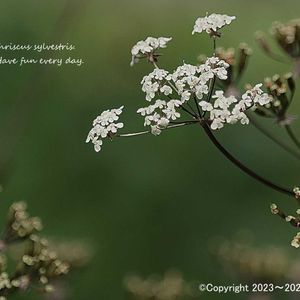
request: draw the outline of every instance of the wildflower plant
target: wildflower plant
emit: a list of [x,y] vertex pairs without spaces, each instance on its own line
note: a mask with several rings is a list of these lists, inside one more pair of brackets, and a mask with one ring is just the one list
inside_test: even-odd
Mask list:
[[[30,216],[27,210],[27,205],[23,202],[18,202],[11,205],[8,215],[6,225],[0,238],[0,299],[3,300],[9,299],[11,295],[18,293],[22,294],[27,291],[35,291],[43,295],[48,294],[57,293],[56,287],[64,280],[63,278],[69,273],[71,268],[82,267],[81,260],[85,264],[88,256],[87,251],[81,245],[78,252],[78,243],[76,247],[74,243],[71,244],[72,250],[63,243],[64,251],[61,251],[63,245],[58,243],[53,244],[46,239],[40,236],[40,232],[42,229],[42,224],[40,218]],[[63,299],[61,290],[59,299]]]
[[[123,110],[123,106],[118,109],[107,110],[100,114],[93,122],[93,126],[88,135],[86,142],[92,142],[96,151],[100,151],[104,138],[113,139],[117,137],[129,137],[147,134],[158,136],[167,130],[185,126],[195,125],[203,128],[208,138],[224,156],[243,172],[272,189],[294,198],[300,197],[292,188],[284,187],[265,178],[233,156],[218,140],[215,133],[226,126],[237,124],[247,125],[251,124],[280,146],[298,159],[300,158],[300,144],[290,125],[294,118],[287,113],[295,94],[296,86],[295,80],[296,73],[283,76],[278,75],[246,85],[244,90],[239,87],[240,78],[244,75],[252,50],[242,42],[237,50],[218,48],[218,41],[223,37],[223,30],[234,21],[237,17],[221,14],[212,14],[197,18],[191,34],[207,34],[212,41],[212,53],[201,57],[196,64],[185,62],[170,71],[163,68],[160,63],[161,51],[171,44],[171,37],[149,37],[133,46],[131,51],[132,57],[131,66],[143,59],[152,65],[153,70],[141,79],[141,89],[145,96],[145,105],[137,109],[137,113],[143,118],[143,124],[146,130],[132,133],[119,132],[125,124],[119,122],[119,118]],[[293,22],[287,30],[276,28],[274,35],[278,42],[292,58],[294,63],[299,57],[294,44],[299,41],[299,30],[297,22]],[[291,140],[298,149],[293,148],[266,130],[254,116],[274,119],[276,123],[285,128]],[[287,43],[292,43],[293,51],[282,42],[282,38]],[[260,42],[264,47],[270,49],[261,37]],[[278,32],[287,37],[280,38]],[[291,35],[288,39],[287,35]]]

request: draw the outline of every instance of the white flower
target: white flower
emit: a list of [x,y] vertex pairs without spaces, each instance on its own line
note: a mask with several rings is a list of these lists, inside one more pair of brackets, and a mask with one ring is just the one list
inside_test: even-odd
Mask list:
[[101,145],[102,147],[103,141],[101,140],[96,140],[94,143],[94,149],[97,153],[98,152],[101,150]]
[[99,116],[93,121],[93,125],[100,124],[101,126],[105,126],[117,120],[118,120],[119,116],[122,112],[123,106],[117,109],[107,110],[106,110],[102,112],[100,116]]
[[223,91],[216,91],[215,95],[212,96],[213,99],[215,99],[214,106],[215,108],[226,109],[229,107],[228,102],[227,104],[226,98]]
[[285,222],[290,222],[295,219],[295,217],[290,215],[288,216],[286,216],[285,220],[287,221]]
[[199,104],[202,108],[203,111],[210,111],[211,129],[215,130],[223,127],[225,123],[230,124],[234,124],[239,122],[243,125],[249,124],[249,120],[245,112],[246,110],[250,109],[255,105],[264,105],[269,104],[272,99],[268,94],[264,93],[261,89],[262,84],[257,84],[252,88],[248,90],[244,93],[239,101],[233,96],[227,97],[225,96],[223,91],[216,91],[212,98],[215,101],[210,105],[205,101],[201,101]]
[[167,96],[171,94],[172,94],[172,88],[170,86],[166,85],[165,85],[160,88],[160,92]]
[[211,57],[206,59],[205,63],[199,66],[184,63],[183,65],[177,67],[175,71],[171,74],[167,71],[163,69],[155,68],[152,72],[145,76],[143,78],[141,82],[142,86],[142,91],[146,92],[146,100],[150,101],[155,98],[158,93],[168,96],[175,91],[181,99],[182,104],[190,100],[191,96],[193,95],[200,100],[209,93],[209,86],[212,78],[216,77],[222,80],[227,79],[227,69],[229,66],[226,62],[216,57]]
[[242,99],[251,103],[251,106],[255,104],[257,104],[263,106],[268,104],[272,101],[272,97],[266,93],[265,94],[261,88],[262,87],[262,83],[258,84],[257,84],[252,88],[248,90],[242,95]]
[[157,108],[162,109],[167,105],[166,102],[167,101],[161,100],[158,99],[158,101],[157,99],[154,105],[154,108]]
[[237,119],[235,120],[239,120],[242,125],[247,125],[249,124],[249,120],[245,113],[241,112],[238,113],[232,116],[235,118]]
[[168,95],[172,93],[172,89],[166,84],[171,78],[171,76],[167,70],[155,68],[152,72],[145,76],[143,78],[141,82],[142,86],[142,92],[143,90],[146,94],[146,99],[147,101],[151,101],[155,96],[158,91],[159,91],[165,95]]
[[[2,272],[1,274],[0,272],[0,290],[9,289],[12,287],[8,274],[6,272]],[[4,299],[6,299],[5,297]]]
[[229,64],[225,62],[225,61],[213,56],[206,59],[205,63],[199,66],[203,75],[210,79],[211,78],[214,76],[215,76],[222,80],[226,80],[227,78],[227,70],[226,70],[229,66]]
[[173,109],[176,107],[180,107],[182,104],[183,103],[179,100],[171,99],[173,100],[171,100],[168,102],[166,104],[168,108]]
[[253,99],[246,93],[242,95],[241,99],[236,107],[237,108],[241,111],[245,111],[245,110],[253,105]]
[[153,54],[156,50],[161,48],[165,48],[167,44],[172,38],[161,37],[157,38],[149,37],[145,39],[147,40],[137,42],[137,44],[133,46],[132,50],[131,51],[132,56],[131,65],[132,66],[139,61],[140,58],[149,56],[149,55]]
[[209,89],[208,85],[201,82],[195,87],[195,92],[196,96],[198,99],[202,99],[204,94],[208,94],[209,90]]
[[295,187],[293,190],[294,194],[295,194],[295,198],[298,199],[300,198],[300,188],[299,187]]
[[[223,128],[224,124],[225,123],[232,124],[236,123],[239,119],[238,116],[233,114],[234,108],[231,111],[231,107],[233,103],[237,102],[236,98],[232,96],[228,97],[225,97],[223,91],[216,91],[212,98],[215,102],[210,106],[212,107],[208,107],[210,112],[210,120],[212,120],[211,127],[211,129],[215,130]],[[206,109],[206,106],[204,102],[203,104],[202,104]],[[240,120],[242,117],[244,116],[240,116]],[[237,112],[240,113],[240,111]],[[201,106],[201,101],[200,104]]]
[[187,90],[187,91],[182,92],[181,95],[181,99],[182,103],[183,103],[187,102],[190,98],[191,94],[191,92]]
[[158,120],[157,124],[159,128],[164,129],[168,127],[170,121],[168,121],[170,120],[164,117],[162,117],[162,118]]
[[188,64],[184,64],[180,66],[173,72],[172,77],[173,81],[175,82],[180,79],[184,77],[188,77],[192,76],[196,74],[198,70],[198,67],[193,65]]
[[236,17],[232,16],[217,14],[216,15],[215,13],[208,16],[202,17],[200,17],[196,20],[192,34],[196,33],[200,33],[204,31],[205,31],[209,34],[213,34],[218,32],[217,31],[226,25],[230,24]]
[[293,239],[291,243],[292,246],[296,248],[299,248],[300,246],[300,233],[297,233],[297,234]]
[[[208,84],[211,78],[213,78],[214,74],[217,71],[212,70],[212,65],[209,60],[207,63],[199,66],[196,66],[188,64],[184,64],[180,66],[173,72],[172,77],[172,81],[173,81],[178,93],[181,97],[182,103],[187,102],[190,98],[192,93],[194,93],[198,99],[202,99],[204,94],[208,94],[209,90]],[[220,68],[222,66],[216,66],[216,68]],[[219,60],[215,63],[219,62]]]
[[174,109],[176,108],[169,107],[163,110],[163,112],[164,112],[167,119],[175,120],[180,117],[180,113],[179,113]]
[[211,125],[211,129],[215,130],[220,129],[224,126],[223,124],[223,120],[219,118],[215,118],[212,123]]
[[151,114],[154,110],[155,109],[151,104],[150,106],[143,108],[139,108],[137,111],[137,113],[142,114],[140,115],[145,116]]
[[212,104],[206,101],[200,101],[199,104],[201,107],[203,111],[212,111],[213,109],[213,108]]
[[118,121],[120,115],[121,115],[123,108],[123,106],[117,109],[106,110],[101,113],[93,122],[93,127],[90,131],[87,137],[86,142],[86,143],[91,142],[93,143],[95,151],[99,152],[103,143],[102,139],[107,137],[111,137],[116,134],[118,129],[123,128],[124,124],[122,123],[116,123],[116,121]]
[[153,126],[151,126],[151,133],[156,136],[160,135],[161,133],[161,128],[160,130],[159,126],[155,125]]
[[276,204],[272,203],[274,204],[271,204],[270,209],[271,207],[271,213],[274,214],[278,214],[279,212],[279,210]]
[[157,99],[155,103],[143,108],[139,108],[136,112],[145,117],[144,122],[144,126],[151,126],[151,133],[155,135],[159,135],[163,129],[166,129],[171,121],[173,121],[180,117],[180,113],[175,110],[182,105],[182,101],[175,99],[170,100],[167,102],[163,100]]

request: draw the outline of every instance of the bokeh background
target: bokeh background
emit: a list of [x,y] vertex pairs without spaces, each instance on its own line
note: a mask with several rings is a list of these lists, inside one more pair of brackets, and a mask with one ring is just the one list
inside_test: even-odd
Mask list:
[[[80,68],[73,66],[59,67],[28,66],[21,68],[10,66],[0,66],[1,89],[0,114],[0,175],[3,191],[0,195],[0,221],[5,224],[5,212],[13,201],[26,200],[32,214],[41,216],[48,236],[66,239],[79,239],[91,244],[95,252],[91,264],[71,281],[73,293],[71,299],[123,299],[127,297],[123,287],[123,278],[127,273],[136,272],[144,276],[154,273],[163,274],[167,269],[174,268],[180,270],[186,279],[202,282],[234,283],[210,253],[208,245],[212,237],[221,235],[230,238],[243,229],[252,231],[258,245],[277,245],[285,248],[289,256],[300,255],[298,251],[288,245],[295,231],[269,213],[269,203],[278,202],[285,210],[294,211],[297,207],[292,200],[265,187],[243,174],[222,157],[198,127],[188,127],[166,132],[159,137],[147,136],[106,141],[100,154],[94,153],[92,146],[84,143],[94,117],[104,109],[126,105],[123,119],[128,131],[141,129],[143,120],[134,113],[145,102],[139,83],[143,75],[151,70],[151,65],[141,63],[130,69],[130,49],[135,42],[148,36],[172,36],[173,40],[165,51],[160,64],[165,68],[173,69],[184,61],[194,64],[199,53],[211,53],[211,40],[205,35],[190,35],[195,19],[207,12],[218,12],[237,16],[237,20],[225,30],[219,46],[230,47],[246,41],[253,49],[254,54],[241,86],[247,82],[260,82],[265,76],[288,71],[290,66],[274,62],[266,57],[255,43],[254,34],[257,30],[268,31],[274,20],[285,21],[299,17],[300,2],[296,0],[249,1],[217,0],[204,1],[154,0],[150,1],[126,0],[29,0],[25,1],[11,0],[0,2],[0,27],[1,43],[12,42],[19,43],[68,42],[76,45],[76,51],[71,55],[84,58],[85,64]],[[299,163],[251,127],[229,126],[218,134],[218,138],[236,155],[259,172],[277,182],[292,187],[299,184]],[[222,295],[204,294],[204,299],[245,299],[245,295]],[[298,114],[300,106],[297,96],[291,109],[292,114]],[[267,124],[279,135],[285,138],[283,130],[273,124]],[[294,124],[295,131],[300,135],[300,127],[298,119]]]

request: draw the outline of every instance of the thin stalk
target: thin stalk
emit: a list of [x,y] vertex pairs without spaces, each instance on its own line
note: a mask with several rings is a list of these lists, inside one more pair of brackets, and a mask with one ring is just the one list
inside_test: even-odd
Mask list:
[[289,126],[291,125],[286,125],[284,126],[289,136],[296,146],[300,149],[300,142],[295,135],[291,127]]
[[217,55],[216,54],[216,38],[214,35],[213,40],[213,56]]
[[216,76],[214,76],[211,83],[210,88],[209,94],[208,95],[207,102],[210,102],[213,92],[216,80]]
[[229,160],[236,166],[251,177],[272,189],[285,194],[294,198],[295,196],[293,191],[287,188],[282,187],[257,174],[257,173],[250,169],[241,162],[225,149],[220,142],[219,142],[211,131],[209,127],[205,122],[202,126],[205,132],[211,141],[225,157]]
[[[216,81],[216,76],[214,76],[210,85],[210,88],[209,93],[207,98],[207,102],[210,102],[213,92]],[[206,111],[204,111],[202,115],[203,118],[206,114]]]
[[[209,93],[207,98],[207,102],[210,102],[212,96],[216,81],[216,77],[215,74],[211,82],[210,83]],[[216,56],[216,39],[217,38],[213,37],[213,56]],[[206,112],[206,110],[203,114],[203,118],[205,116]]]
[[300,153],[295,150],[292,148],[287,144],[275,136],[258,122],[253,117],[248,114],[247,115],[252,125],[257,129],[263,134],[279,146],[287,152],[294,156],[295,158],[300,159]]
[[[150,134],[152,132],[149,130],[145,131],[143,131],[131,133],[117,134],[116,137],[132,137],[146,134]],[[194,124],[200,122],[195,120],[196,121],[189,121],[176,124],[168,126],[167,128],[163,129],[161,131],[171,129],[179,127],[181,127]]]
[[197,113],[189,103],[188,102],[186,103],[189,108],[190,108],[194,115],[197,115]]
[[282,56],[275,53],[269,53],[269,55],[268,53],[269,57],[275,61],[276,61],[283,64],[290,64],[290,61],[287,60],[283,57]]
[[193,93],[193,98],[196,106],[197,108],[199,118],[200,116],[201,118],[201,114],[198,102],[197,101],[196,95],[194,94]]
[[[300,222],[298,218],[293,218],[289,221],[288,222],[289,223],[294,227],[299,228],[300,226]],[[286,217],[287,219],[288,215],[282,211],[280,210],[279,209],[277,215],[286,222],[287,222],[287,221]]]
[[197,119],[199,117],[197,115],[192,112],[191,112],[182,105],[178,107],[180,108],[193,117]]
[[193,120],[183,121],[170,121],[170,124],[183,124],[181,123],[190,124],[199,123],[199,122],[198,118],[197,120]]
[[118,137],[130,137],[137,136],[141,135],[148,134],[152,131],[148,130],[146,131],[141,131],[139,132],[127,133],[115,135]]

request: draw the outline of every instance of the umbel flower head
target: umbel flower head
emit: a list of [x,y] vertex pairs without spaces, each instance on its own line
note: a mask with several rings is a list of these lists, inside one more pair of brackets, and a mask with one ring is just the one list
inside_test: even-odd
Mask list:
[[[54,247],[48,244],[47,240],[36,234],[42,229],[40,219],[35,217],[30,217],[27,211],[27,205],[23,202],[19,202],[13,204],[10,208],[6,227],[0,237],[0,300],[5,300],[13,294],[20,292],[21,293],[29,290],[48,293],[53,291],[55,285],[61,284],[65,276],[69,271],[71,265],[72,268],[83,266],[85,262],[81,265],[77,265],[73,264],[74,258],[70,257],[70,253],[69,249],[57,252],[55,248],[61,243],[56,243]],[[53,293],[49,298],[56,299]],[[76,250],[73,243],[72,251]],[[65,251],[69,251],[66,253],[61,253]]]
[[123,109],[123,106],[119,107],[121,108],[116,109],[106,110],[101,113],[93,122],[93,127],[90,131],[87,137],[86,142],[87,143],[91,141],[94,145],[95,152],[99,152],[103,143],[102,139],[108,137],[112,138],[117,132],[118,128],[123,128],[124,124],[120,122],[116,124],[116,121],[118,121]]
[[197,33],[201,33],[204,31],[211,35],[212,36],[220,36],[220,33],[217,31],[222,28],[226,25],[228,25],[237,17],[233,16],[229,16],[224,14],[217,14],[213,13],[213,14],[205,16],[206,17],[200,17],[196,20],[192,34]]
[[22,202],[16,202],[10,207],[7,225],[4,235],[3,242],[7,244],[20,240],[24,239],[28,237],[32,234],[42,230],[42,224],[40,218],[36,217],[31,217],[27,211],[27,207],[26,203]]
[[[202,125],[207,124],[213,130],[221,129],[226,124],[234,124],[238,122],[244,125],[250,123],[245,113],[250,108],[267,105],[272,99],[261,89],[262,84],[258,84],[253,87],[249,86],[246,92],[240,97],[233,95],[227,96],[223,90],[215,88],[215,80],[227,82],[233,65],[215,55],[208,57],[199,65],[184,63],[171,71],[160,68],[157,64],[159,54],[157,50],[165,47],[171,39],[163,37],[157,38],[149,37],[137,43],[132,49],[132,63],[136,62],[141,58],[147,58],[149,62],[153,64],[154,68],[149,74],[144,76],[141,82],[141,88],[149,105],[138,108],[137,113],[144,117],[144,125],[150,129],[143,132],[124,134],[116,134],[118,129],[123,128],[123,123],[117,123],[123,108],[106,110],[94,120],[93,125],[85,142],[92,142],[96,152],[100,152],[104,137],[129,136],[150,133],[156,136],[160,135],[162,131],[171,128],[198,123]],[[236,17],[217,14],[212,15],[197,19],[194,32],[206,31],[212,35],[217,35],[219,29],[231,22]],[[243,72],[248,55],[247,47],[244,46],[240,52],[240,57],[238,65],[238,76]],[[183,114],[187,114],[194,119],[183,122],[179,120]],[[209,117],[205,116],[208,111]]]
[[[238,85],[242,77],[246,70],[248,63],[250,57],[252,53],[252,51],[246,43],[240,43],[237,49],[231,48],[226,49],[221,47],[216,48],[215,54],[220,60],[224,61],[228,64],[227,71],[227,79],[223,80],[218,80],[217,84],[222,88],[227,96],[232,95],[236,97],[240,97],[240,93]],[[200,63],[204,63],[207,57],[204,55],[199,55],[198,59]]]
[[296,85],[291,73],[288,73],[283,76],[275,75],[271,78],[265,78],[265,86],[267,90],[269,95],[271,95],[271,100],[268,104],[263,107],[257,107],[254,111],[260,116],[268,118],[273,118],[278,124],[283,126],[289,124],[293,121],[293,117],[287,115],[287,111],[291,104],[295,93]]
[[256,84],[253,88],[249,88],[242,96],[240,100],[238,100],[233,96],[226,97],[223,91],[216,91],[212,98],[214,99],[214,103],[212,104],[203,100],[199,103],[202,108],[202,110],[210,112],[211,128],[212,130],[221,129],[225,123],[234,124],[240,121],[241,124],[248,124],[249,120],[245,113],[245,111],[257,105],[262,106],[266,105],[271,102],[271,97],[267,94],[263,92],[261,88],[262,84]]
[[155,62],[160,54],[156,52],[159,49],[164,48],[168,45],[167,44],[172,38],[161,37],[157,38],[151,37],[147,37],[146,39],[138,42],[133,47],[131,51],[132,57],[132,59],[130,65],[132,66],[139,61],[139,59],[143,58],[147,58],[149,62]]

